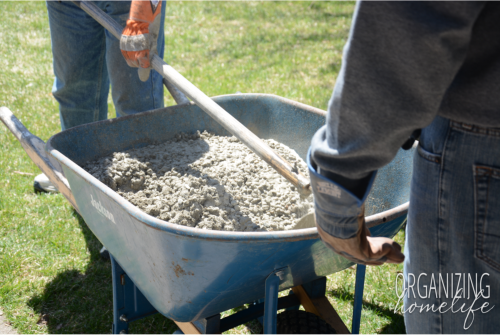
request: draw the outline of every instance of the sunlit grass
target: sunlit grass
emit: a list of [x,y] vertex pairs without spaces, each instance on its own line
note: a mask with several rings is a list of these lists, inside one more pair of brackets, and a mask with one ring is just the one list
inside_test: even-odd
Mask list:
[[[347,37],[354,3],[342,2],[169,2],[167,6],[165,60],[208,95],[212,96],[237,92],[252,93],[272,93],[325,110],[340,67],[343,46]],[[109,262],[102,261],[99,256],[100,243],[61,195],[34,195],[32,178],[40,172],[7,129],[0,125],[0,139],[2,146],[0,153],[0,306],[13,327],[20,333],[107,333],[111,331],[112,313],[111,271]],[[0,105],[6,106],[36,135],[45,140],[60,130],[58,107],[51,94],[53,78],[49,26],[44,2],[2,2],[0,6],[2,17],[0,24]],[[397,298],[394,292],[394,279],[401,266],[390,265],[376,268],[368,268],[361,331],[370,333],[383,332],[404,332],[401,315],[392,313]],[[329,276],[327,296],[347,325],[351,325],[355,270],[349,269]],[[172,333],[177,327],[160,314],[131,324],[131,333]],[[256,321],[233,329],[230,333],[258,332],[263,330]],[[109,99],[109,117],[115,117],[114,107]],[[166,105],[174,104],[173,99],[166,93]],[[227,310],[223,316],[235,313]],[[403,243],[401,232],[397,239]]]

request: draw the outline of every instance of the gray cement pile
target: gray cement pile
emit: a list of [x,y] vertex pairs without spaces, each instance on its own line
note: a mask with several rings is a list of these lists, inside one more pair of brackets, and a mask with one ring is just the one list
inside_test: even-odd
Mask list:
[[[234,137],[217,136],[206,132],[191,135],[179,134],[171,141],[125,152],[117,152],[112,155],[86,164],[83,168],[99,180],[151,216],[176,224],[210,230],[239,231],[271,231],[292,229],[298,220],[313,209],[312,196],[304,199],[288,181]],[[282,144],[272,140],[263,140],[280,155],[293,165],[303,174],[308,177],[307,165],[293,150]]]

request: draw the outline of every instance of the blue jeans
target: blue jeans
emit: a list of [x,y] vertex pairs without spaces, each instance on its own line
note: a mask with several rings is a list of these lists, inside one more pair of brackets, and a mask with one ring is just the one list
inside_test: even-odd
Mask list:
[[478,127],[451,121],[438,116],[427,128],[423,129],[418,149],[415,155],[405,247],[404,277],[407,291],[404,297],[405,321],[407,333],[498,333],[500,327],[500,129]]
[[[112,96],[118,117],[164,107],[162,77],[152,70],[149,79],[145,82],[140,81],[137,72],[137,68],[131,68],[126,64],[119,47],[119,41],[90,16],[71,2],[47,1],[47,5],[50,27],[55,79],[52,91],[54,97],[59,103],[59,107],[62,130],[83,124],[106,119],[108,111],[107,104],[110,83],[112,88]],[[95,4],[116,21],[124,27],[129,15],[130,1],[96,1]],[[165,2],[162,7],[162,19],[158,43],[158,55],[163,58],[164,48],[164,28]]]

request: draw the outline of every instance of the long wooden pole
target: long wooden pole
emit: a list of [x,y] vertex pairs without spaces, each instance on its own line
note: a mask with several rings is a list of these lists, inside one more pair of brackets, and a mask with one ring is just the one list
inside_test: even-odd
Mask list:
[[[302,175],[292,167],[290,163],[273,151],[269,146],[200,90],[169,65],[156,55],[152,56],[152,67],[164,78],[175,86],[228,131],[236,137],[256,154],[265,161],[295,186],[302,195],[307,195],[311,194],[310,185],[309,180]],[[77,5],[91,16],[108,30],[112,34],[117,38],[120,39],[123,28],[115,21],[94,4],[88,1],[74,1]]]

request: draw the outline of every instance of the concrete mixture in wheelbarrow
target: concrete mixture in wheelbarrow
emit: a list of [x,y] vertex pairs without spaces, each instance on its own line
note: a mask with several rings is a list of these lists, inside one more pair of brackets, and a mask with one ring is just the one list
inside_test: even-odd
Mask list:
[[[133,204],[148,214],[171,223],[203,229],[231,231],[271,231],[292,229],[298,219],[313,210],[312,196],[303,199],[293,185],[250,150],[235,137],[218,136],[205,132],[191,135],[179,133],[173,140],[160,144],[122,152],[116,152],[111,156],[98,159],[85,165],[84,169]],[[297,168],[303,174],[308,177],[307,165],[294,151],[283,144],[271,139],[264,141],[280,155]]]

